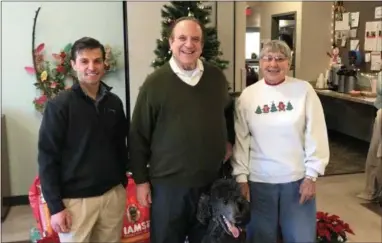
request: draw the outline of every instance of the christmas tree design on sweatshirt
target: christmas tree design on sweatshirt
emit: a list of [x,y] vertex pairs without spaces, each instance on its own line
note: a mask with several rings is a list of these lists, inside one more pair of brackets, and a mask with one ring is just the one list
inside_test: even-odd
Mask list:
[[258,105],[256,110],[255,113],[257,114],[261,114],[265,113],[265,114],[269,113],[290,111],[293,110],[293,106],[290,101],[288,101],[286,107],[283,101],[280,101],[276,107],[275,102],[271,102],[270,108],[268,104],[264,104],[262,108]]

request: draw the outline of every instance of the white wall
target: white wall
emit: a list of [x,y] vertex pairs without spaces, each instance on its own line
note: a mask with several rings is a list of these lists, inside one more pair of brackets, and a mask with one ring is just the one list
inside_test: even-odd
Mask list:
[[250,7],[251,7],[252,13],[250,16],[246,16],[246,23],[247,27],[256,27],[260,28],[261,26],[261,2],[253,2],[249,1],[245,3]]
[[234,14],[234,2],[217,2],[217,29],[218,37],[221,42],[220,48],[223,54],[222,58],[229,61],[227,68],[224,72],[229,83],[231,89],[233,92],[234,84],[234,62],[233,64],[234,56],[234,34],[233,36],[234,28],[233,22]]
[[[261,28],[260,39],[270,39],[271,35],[271,31],[272,15],[296,11],[297,15],[296,28],[296,77],[306,80],[311,81],[316,79],[320,73],[324,73],[327,67],[328,59],[326,53],[331,47],[330,39],[331,31],[331,20],[332,2],[320,1],[322,2],[299,1],[301,2],[248,2],[249,5],[253,6],[254,14],[246,19],[248,26],[252,26],[261,21]],[[260,19],[259,21],[256,13],[260,13]]]
[[161,9],[164,5],[169,3],[167,0],[162,2],[127,2],[127,7],[128,39],[129,74],[130,80],[130,100],[131,114],[132,114],[136,101],[139,92],[139,88],[142,84],[149,73],[153,72],[155,70],[150,66],[155,57],[154,51],[156,48],[156,40],[161,37],[161,23],[162,19],[161,14]]
[[[33,77],[24,71],[24,66],[32,65],[31,48],[33,19],[36,9],[41,6],[41,10],[38,19],[36,33],[36,43],[45,42],[47,54],[60,51],[66,44],[84,36],[91,36],[114,47],[118,47],[123,52],[124,45],[123,38],[123,15],[121,2],[3,2],[1,11],[2,19],[1,25],[2,33],[2,88],[1,99],[2,113],[6,115],[10,165],[11,191],[12,195],[24,195],[28,193],[29,187],[37,173],[37,138],[41,117],[34,109],[32,101],[38,93],[33,85],[34,81]],[[114,87],[113,91],[125,102],[125,79],[123,54],[120,58],[121,71],[105,80],[108,84]]]
[[235,91],[240,92],[246,87],[246,82],[245,59],[245,44],[246,22],[246,16],[245,14],[246,2],[235,1],[235,6],[235,46],[232,48],[235,48]]
[[261,10],[260,9],[261,17],[261,30],[260,37],[262,40],[271,39],[272,15],[292,12],[296,12],[296,44],[295,63],[296,77],[300,77],[301,69],[301,57],[300,57],[302,49],[301,50],[302,44],[302,27],[301,29],[302,23],[302,2],[261,2],[260,6]]
[[222,57],[230,62],[227,69],[224,72],[227,78],[231,88],[231,91],[241,91],[243,87],[241,81],[243,77],[243,70],[245,66],[245,39],[246,19],[244,10],[246,6],[245,2],[222,1],[217,3],[217,27],[218,37],[221,43],[221,50],[223,53]]
[[301,39],[301,55],[300,53],[301,65],[299,75],[302,79],[310,81],[316,80],[321,72],[325,75],[325,70],[328,68],[329,58],[326,53],[331,50],[331,26],[332,2],[326,1],[315,2],[305,1],[302,5],[302,20],[301,30],[302,34]]

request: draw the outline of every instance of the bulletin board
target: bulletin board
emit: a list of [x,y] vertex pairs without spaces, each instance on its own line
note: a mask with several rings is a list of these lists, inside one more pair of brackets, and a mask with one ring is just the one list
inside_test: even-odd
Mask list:
[[[358,55],[361,59],[361,61],[357,66],[361,72],[377,72],[382,69],[381,61],[382,57],[382,3],[378,1],[343,1],[342,4],[344,9],[343,16],[343,21],[337,21],[334,16],[333,33],[333,39],[335,44],[339,47],[341,60],[341,64],[348,66],[349,64],[349,50],[359,50]],[[346,42],[342,43],[345,35]],[[346,27],[347,23],[346,19],[349,19],[349,23]],[[380,70],[375,70],[378,66]],[[379,55],[379,62],[378,59],[378,53]],[[351,13],[347,15],[346,13]]]

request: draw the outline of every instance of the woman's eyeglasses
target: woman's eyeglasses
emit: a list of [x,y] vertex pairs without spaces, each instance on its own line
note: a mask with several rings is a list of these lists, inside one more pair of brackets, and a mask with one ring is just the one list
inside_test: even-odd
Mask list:
[[286,57],[278,56],[264,56],[260,58],[265,61],[270,62],[273,60],[275,60],[277,62],[282,62],[288,59]]

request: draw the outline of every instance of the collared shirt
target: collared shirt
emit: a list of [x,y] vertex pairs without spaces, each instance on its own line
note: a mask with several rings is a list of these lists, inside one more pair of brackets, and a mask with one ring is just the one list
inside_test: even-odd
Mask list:
[[85,91],[87,90],[82,89],[83,93],[89,98],[95,102],[95,104],[98,104],[99,101],[103,99],[102,98],[107,94],[108,89],[104,83],[103,85],[102,81],[99,86],[99,89],[97,93],[95,101],[90,95],[89,97],[89,94]]
[[171,57],[169,63],[171,67],[171,68],[178,77],[183,81],[191,86],[195,86],[199,81],[203,73],[204,69],[204,67],[202,61],[198,59],[196,69],[188,71],[189,70],[184,70],[179,67],[174,59],[174,57]]
[[96,103],[97,103],[106,95],[107,91],[107,90],[106,86],[102,83],[100,83],[99,91],[98,92],[96,98]]

